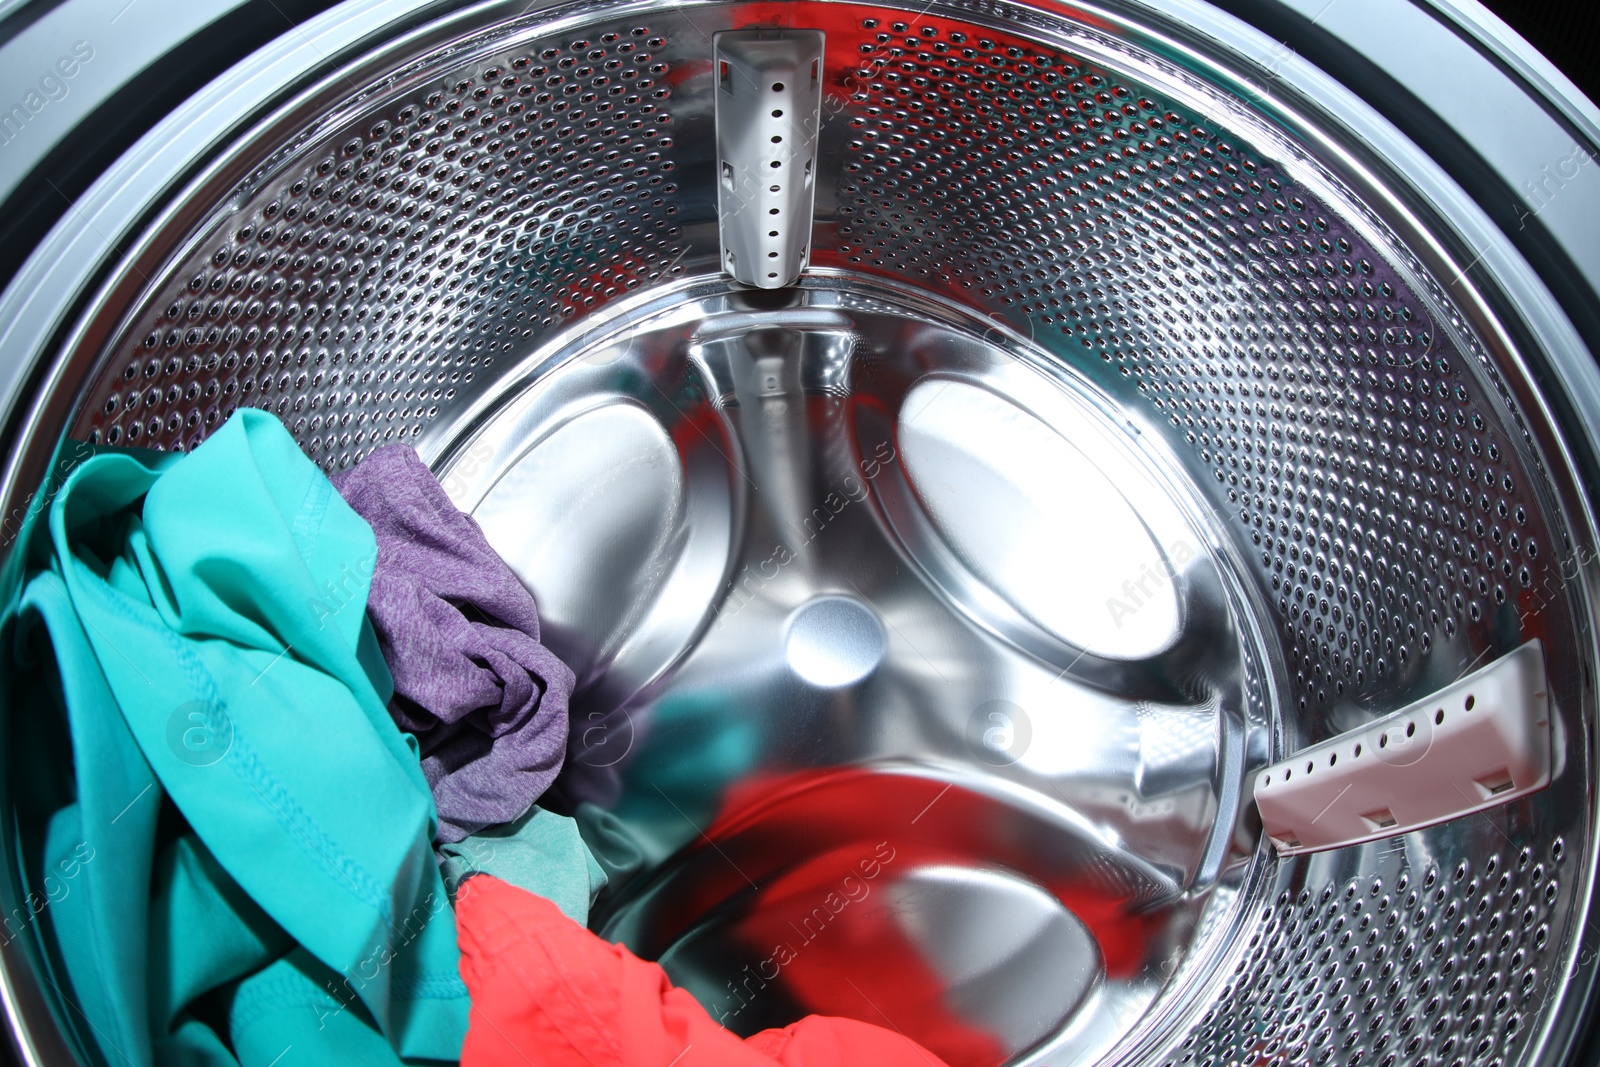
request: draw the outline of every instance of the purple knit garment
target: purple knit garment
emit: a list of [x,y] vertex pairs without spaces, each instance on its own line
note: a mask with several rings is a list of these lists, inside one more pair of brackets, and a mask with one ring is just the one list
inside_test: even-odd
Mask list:
[[419,738],[422,766],[439,810],[439,842],[456,842],[485,827],[511,822],[523,816],[560,772],[568,733],[568,704],[574,684],[574,673],[541,643],[535,599],[485,539],[476,522],[454,506],[437,480],[409,446],[394,443],[331,479],[343,498],[373,527],[379,548],[367,608],[396,687],[390,710],[398,726]]

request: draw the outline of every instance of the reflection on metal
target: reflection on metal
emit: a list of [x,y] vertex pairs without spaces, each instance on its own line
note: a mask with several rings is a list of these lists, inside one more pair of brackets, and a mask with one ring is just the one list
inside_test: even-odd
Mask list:
[[[621,639],[621,632],[659,592],[658,585],[683,543],[685,481],[676,448],[647,409],[621,402],[581,411],[551,428],[495,482],[473,512],[479,524],[530,588],[538,589],[539,606],[550,641],[556,633],[579,635],[563,640],[563,654],[580,678],[589,678],[609,663]],[[613,570],[585,564],[597,547],[640,564],[635,567]]]
[[[1183,959],[1219,874],[1251,850],[1234,833],[1243,769],[1248,658],[1223,564],[1170,487],[1159,461],[1102,414],[1077,384],[1020,349],[997,346],[988,323],[914,300],[886,301],[811,284],[758,315],[753,300],[721,283],[641,306],[635,318],[575,339],[461,442],[444,478],[540,600],[552,649],[581,665],[569,764],[552,802],[576,810],[616,871],[596,921],[643,956],[657,958],[741,1032],[823,1010],[879,1021],[869,1001],[957,1067],[990,1067],[1028,1048],[1068,1048],[1073,1063],[1104,1053],[1160,992],[1173,959]],[[1121,639],[1106,599],[1123,595],[1123,566],[1152,622]],[[999,484],[1004,491],[955,519],[947,489]],[[1035,586],[1076,595],[1070,610],[1043,603]],[[958,447],[976,431],[988,445]]]
[[[716,442],[696,435],[678,443],[669,439],[657,412],[618,396],[596,405],[574,404],[556,412],[519,445],[519,454],[483,481],[472,511],[483,530],[530,589],[537,590],[546,641],[598,696],[620,704],[668,666],[690,641],[718,587],[729,546],[729,519],[733,492]],[[669,405],[683,401],[661,393],[642,398]]]
[[1172,889],[1135,864],[1127,864],[1072,823],[1018,808],[958,785],[891,767],[789,778],[735,821],[713,823],[706,833],[716,847],[696,847],[604,927],[606,935],[661,954],[663,966],[731,1029],[746,1035],[812,1012],[872,1019],[879,1011],[953,1065],[996,1064],[1034,1047],[1067,1022],[1104,978],[1108,964],[1099,946],[1108,943],[1112,968],[1126,966],[1126,946],[1143,938],[1147,923],[1130,904],[1160,899]]
[[836,688],[861,682],[878,666],[886,653],[886,641],[882,626],[872,611],[855,598],[823,595],[795,610],[785,628],[784,648],[791,668],[805,681],[822,688]]
[[1091,930],[1052,894],[1012,874],[970,867],[932,866],[911,869],[890,885],[886,908],[898,928],[937,975],[953,1012],[972,1019],[981,1029],[999,1036],[1010,1051],[1033,1046],[1068,1018],[1093,988],[1104,968]]
[[1496,807],[1545,788],[1550,781],[1554,732],[1541,642],[1534,640],[1440,691],[1365,726],[1320,743],[1262,770],[1254,780],[1254,796],[1265,830],[1281,855],[1318,851],[1394,836]]
[[[1556,1063],[1583,1017],[1597,935],[1586,918],[1594,871],[1593,651],[1594,527],[1577,472],[1595,452],[1595,364],[1539,278],[1446,170],[1308,62],[1207,4],[1112,2],[1090,24],[1079,7],[954,0],[897,9],[791,2],[786,18],[829,28],[818,198],[804,289],[728,296],[719,237],[711,33],[762,17],[745,4],[482,3],[436,13],[402,0],[352,0],[247,60],[171,116],[88,193],[3,297],[0,392],[18,427],[3,477],[7,516],[23,516],[63,432],[101,443],[191,449],[242,403],[271,408],[326,470],[347,466],[389,440],[411,441],[488,524],[559,624],[551,632],[582,668],[568,799],[617,888],[605,914],[676,932],[648,902],[682,893],[705,840],[804,772],[910,764],[924,776],[856,801],[881,841],[932,841],[938,856],[884,868],[917,884],[955,870],[975,897],[1015,902],[1014,884],[1055,894],[1042,861],[996,862],[944,820],[978,809],[991,836],[1046,822],[1040,845],[1142,873],[1108,913],[1146,917],[1120,941],[1083,900],[1054,898],[1095,936],[1102,974],[1082,1001],[1019,999],[1042,1016],[1069,1012],[1025,1063],[1372,1062]],[[1141,660],[1052,618],[1002,566],[1027,555],[973,554],[925,498],[940,474],[892,460],[906,390],[957,379],[1059,431],[1125,499],[1171,567],[1174,643]],[[1410,701],[1537,634],[1563,747],[1547,791],[1418,833],[1277,862],[1237,800],[1254,767]],[[883,623],[884,658],[855,683],[818,688],[794,673],[785,621],[817,597],[854,597]],[[73,1044],[25,937],[0,946],[0,992],[34,1062],[67,1062]],[[1537,106],[1506,123],[1508,88],[1487,60],[1472,75],[1476,128],[1533,132],[1552,148],[1529,153],[1513,138],[1461,138],[1508,173],[1568,159],[1567,130]],[[1006,1047],[1026,1039],[991,997],[953,994],[911,1014],[928,1033],[985,1031]],[[1067,389],[973,341],[975,325],[1036,341]],[[861,861],[756,819],[768,848],[791,864]],[[1395,939],[1340,951],[1308,977],[1295,957],[1365,928]],[[740,946],[710,935],[701,955],[725,992]],[[1176,491],[1118,472],[1133,440]],[[1424,63],[1390,71],[1410,85],[1460,80],[1461,68]],[[1444,20],[1418,19],[1417,56],[1458,41]],[[956,984],[936,944],[905,936],[927,973]],[[750,884],[737,881],[704,914],[737,913]],[[1437,968],[1456,968],[1441,1012],[1406,1030],[1441,994]],[[30,888],[25,870],[0,884],[8,913]],[[1215,513],[1189,523],[1167,505],[1196,497]],[[1329,997],[1396,971],[1336,1013]],[[928,309],[933,299],[962,303],[971,322]],[[1244,713],[1275,702],[1271,736]],[[568,532],[592,559],[545,541]]]
[[740,282],[766,289],[790,286],[809,262],[816,185],[817,145],[821,117],[824,34],[810,30],[774,29],[718,32],[714,40],[715,106],[718,208],[723,268]]
[[1192,545],[1178,540],[1171,564],[1111,480],[1063,436],[1071,427],[1053,427],[986,389],[961,381],[929,380],[910,390],[899,419],[898,432],[909,478],[932,521],[961,562],[1036,623],[1063,640],[1111,659],[1143,659],[1170,646],[1179,632],[1179,602],[1173,575],[1196,554]]

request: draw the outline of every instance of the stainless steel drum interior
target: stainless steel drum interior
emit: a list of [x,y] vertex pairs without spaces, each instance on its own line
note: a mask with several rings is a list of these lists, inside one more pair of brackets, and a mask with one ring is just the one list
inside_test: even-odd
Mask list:
[[[895,1024],[912,1037],[976,1032],[965,1067],[1002,1062],[1532,1064],[1564,1047],[1594,864],[1592,606],[1585,580],[1595,538],[1569,448],[1533,378],[1531,353],[1444,226],[1313,102],[1131,7],[1060,12],[984,0],[905,8],[800,0],[788,3],[473,5],[385,38],[314,83],[287,86],[221,146],[202,146],[61,344],[6,490],[12,512],[65,441],[190,450],[241,405],[270,409],[329,472],[396,440],[414,445],[538,597],[550,644],[579,674],[562,804],[604,810],[629,856],[596,927],[663,965],[739,1033],[822,1011]],[[1256,768],[1426,695],[1535,637],[1542,643],[1559,741],[1553,786],[1491,812],[1367,845],[1281,860],[1262,836],[1248,797]],[[760,24],[825,33],[813,224],[798,285],[760,291],[721,273],[712,36]],[[41,1047],[74,1025],[21,944],[5,950],[7,1009]],[[863,958],[868,893],[894,920],[929,996],[908,1000],[904,973]],[[863,890],[813,918],[844,876]],[[768,891],[801,870],[807,894]],[[877,1003],[921,1005],[901,1019]]]

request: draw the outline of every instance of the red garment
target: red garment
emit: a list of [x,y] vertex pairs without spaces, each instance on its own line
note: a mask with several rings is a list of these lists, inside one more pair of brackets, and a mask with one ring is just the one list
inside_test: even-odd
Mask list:
[[766,1030],[743,1041],[717,1024],[687,991],[674,987],[660,966],[640,960],[622,946],[608,943],[564,916],[552,902],[481,873],[464,883],[456,899],[462,976],[471,994],[472,1007],[461,1067],[773,1067],[947,1067],[938,1057],[891,1030],[848,1019],[810,1016],[781,1030]]

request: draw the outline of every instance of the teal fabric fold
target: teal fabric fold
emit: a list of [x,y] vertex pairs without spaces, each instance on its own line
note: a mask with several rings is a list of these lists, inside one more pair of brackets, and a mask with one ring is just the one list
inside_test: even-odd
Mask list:
[[207,994],[255,973],[295,947],[288,934],[251,899],[191,832],[178,837],[160,855],[155,866],[149,925],[151,950],[148,995],[151,1031],[160,1052],[164,1043],[187,1044],[184,1036],[190,1008]]
[[607,873],[590,852],[574,819],[535,807],[519,820],[440,846],[441,870],[451,894],[471,874],[484,873],[553,901],[567,917],[586,926],[591,906],[607,882]]
[[386,1067],[393,1064],[393,1053],[376,1030],[361,1001],[348,993],[338,977],[302,951],[296,951],[242,983],[234,1000],[229,1026],[241,1063],[288,1064],[304,1049],[313,1049],[327,1061],[355,1067]]
[[605,887],[615,892],[643,870],[646,864],[646,851],[629,826],[616,815],[585,800],[578,805],[574,814],[574,820],[587,848],[602,869],[606,877]]
[[[21,598],[16,650],[20,676],[31,682],[15,695],[10,714],[29,719],[28,727],[43,728],[55,719],[66,723],[73,770],[69,789],[76,795],[50,816],[43,844],[42,921],[49,923],[61,961],[60,986],[90,1024],[86,1029],[105,1063],[147,1067],[153,1062],[145,996],[147,928],[144,920],[159,806],[164,794],[128,730],[59,576],[46,572],[29,583]],[[63,760],[69,753],[31,744],[22,760]],[[9,918],[4,926],[7,940],[25,933],[18,922]]]
[[[62,486],[49,512],[49,566],[27,586],[25,611],[49,630],[77,767],[75,812],[52,839],[58,853],[81,834],[98,852],[83,868],[82,912],[54,915],[62,957],[84,1011],[117,1052],[107,1062],[146,1064],[120,1045],[147,1048],[152,1031],[173,1059],[266,1066],[291,1042],[297,1064],[456,1059],[466,1031],[468,1000],[458,974],[454,921],[432,849],[437,814],[413,744],[396,729],[385,707],[392,687],[365,617],[366,590],[376,555],[374,536],[270,414],[243,409],[190,455],[158,457],[103,452],[81,462]],[[189,831],[164,848],[151,876],[160,795],[174,803]],[[99,989],[77,943],[121,923],[121,947],[101,957]],[[305,983],[345,1007],[336,1023],[317,1027]],[[284,981],[296,988],[300,1009],[277,1009]],[[248,1021],[248,1033],[214,1034],[223,1019]],[[147,900],[152,922],[148,954],[141,929]],[[147,798],[121,811],[144,784]]]

